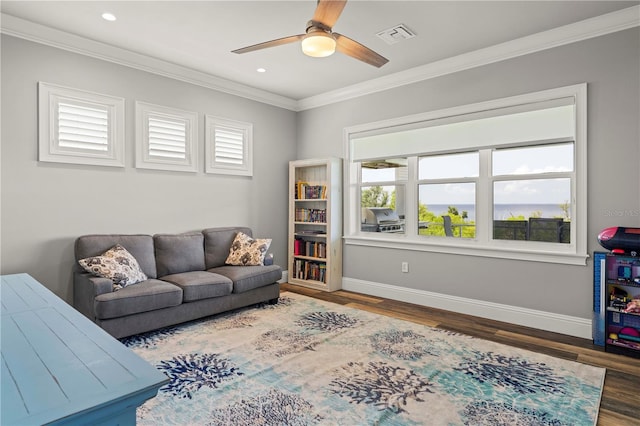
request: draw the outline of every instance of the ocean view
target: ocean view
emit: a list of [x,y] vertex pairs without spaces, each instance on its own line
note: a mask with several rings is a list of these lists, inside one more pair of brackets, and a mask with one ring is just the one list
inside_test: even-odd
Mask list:
[[[541,217],[564,217],[564,213],[559,204],[498,204],[494,206],[494,220],[505,220],[513,216],[523,216],[527,219],[535,212],[542,212]],[[467,211],[468,216],[468,220],[475,221],[475,206],[471,204],[457,204],[455,206],[461,215],[463,211]],[[440,215],[448,213],[449,204],[434,204],[426,206],[428,210]]]

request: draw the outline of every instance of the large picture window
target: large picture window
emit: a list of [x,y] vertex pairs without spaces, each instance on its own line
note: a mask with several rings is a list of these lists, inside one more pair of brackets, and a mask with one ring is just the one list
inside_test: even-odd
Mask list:
[[[345,230],[346,244],[385,245],[389,247],[584,265],[586,257],[586,85],[582,84],[434,112],[346,129],[346,153],[348,167],[346,176],[347,196]],[[402,225],[395,233],[370,223],[380,221],[382,209],[387,217]]]

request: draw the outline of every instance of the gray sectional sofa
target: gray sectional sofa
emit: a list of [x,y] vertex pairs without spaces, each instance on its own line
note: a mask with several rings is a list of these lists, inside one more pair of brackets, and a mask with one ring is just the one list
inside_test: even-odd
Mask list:
[[[283,277],[281,268],[265,260],[265,265],[245,266],[230,266],[225,263],[236,234],[242,232],[251,236],[251,230],[246,227],[225,227],[221,228],[209,228],[199,232],[180,234],[135,235],[87,235],[77,238],[75,244],[75,264],[73,274],[74,295],[73,299],[75,308],[116,338],[120,338],[262,302],[276,303],[279,296],[279,280]],[[117,244],[121,245],[133,256],[148,279],[139,283],[114,291],[112,279],[94,276],[78,265],[78,260],[100,255]]]

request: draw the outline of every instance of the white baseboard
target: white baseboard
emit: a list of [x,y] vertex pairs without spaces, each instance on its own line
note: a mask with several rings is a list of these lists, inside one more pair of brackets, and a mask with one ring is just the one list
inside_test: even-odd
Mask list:
[[288,281],[288,270],[284,270],[286,271],[282,271],[282,278],[277,282],[282,283],[287,283]]
[[592,340],[592,320],[588,319],[512,306],[442,294],[350,278],[343,277],[342,284],[342,289],[355,292],[451,311],[534,328]]

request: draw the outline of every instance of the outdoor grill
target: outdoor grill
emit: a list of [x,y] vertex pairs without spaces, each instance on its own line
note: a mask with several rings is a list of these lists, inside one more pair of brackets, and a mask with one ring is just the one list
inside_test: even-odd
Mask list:
[[397,213],[393,209],[386,207],[370,207],[368,208],[363,208],[362,215],[361,231],[368,232],[396,233],[400,233],[404,232],[404,220],[400,219]]

